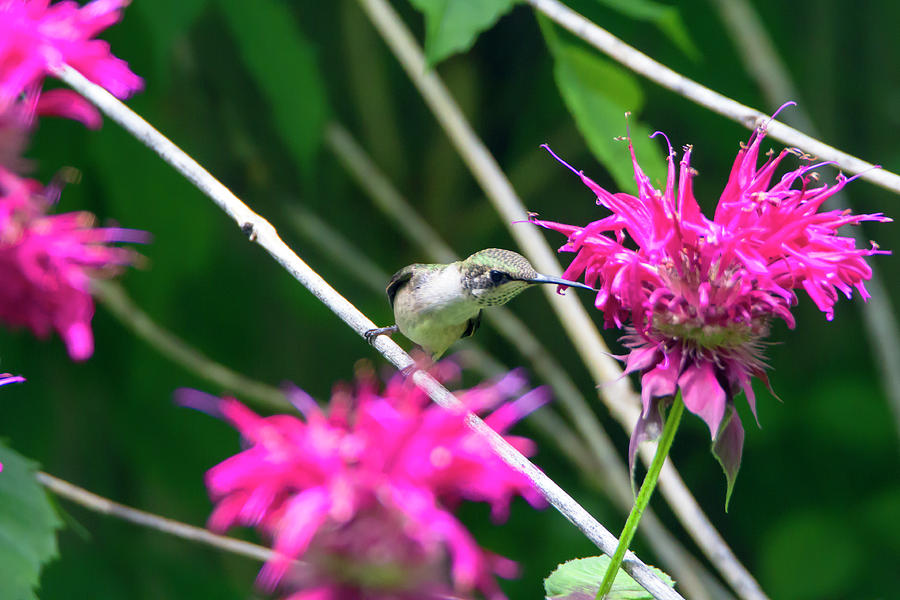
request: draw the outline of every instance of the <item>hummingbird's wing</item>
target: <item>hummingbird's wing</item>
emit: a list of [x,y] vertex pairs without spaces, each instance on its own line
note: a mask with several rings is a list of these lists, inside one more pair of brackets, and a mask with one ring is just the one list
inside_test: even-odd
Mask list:
[[420,266],[416,264],[412,264],[405,267],[394,274],[388,284],[386,290],[392,310],[394,303],[395,297],[399,289],[410,281],[413,275],[415,267]]
[[475,333],[480,325],[483,311],[479,311],[476,316],[472,318],[467,321],[467,326],[460,338],[463,338],[471,336]]

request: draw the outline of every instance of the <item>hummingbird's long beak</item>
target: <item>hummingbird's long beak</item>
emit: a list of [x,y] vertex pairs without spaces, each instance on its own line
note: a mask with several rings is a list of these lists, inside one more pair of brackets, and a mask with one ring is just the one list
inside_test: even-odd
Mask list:
[[538,274],[537,276],[529,280],[530,283],[540,283],[561,285],[571,287],[575,287],[595,291],[599,291],[594,288],[582,283],[567,280],[560,278]]

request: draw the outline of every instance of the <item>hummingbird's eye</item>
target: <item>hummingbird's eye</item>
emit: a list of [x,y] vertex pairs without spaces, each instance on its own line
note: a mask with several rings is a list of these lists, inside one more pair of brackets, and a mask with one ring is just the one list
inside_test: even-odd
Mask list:
[[507,275],[504,272],[496,270],[491,270],[489,274],[491,280],[494,284],[498,284],[502,282],[507,279]]

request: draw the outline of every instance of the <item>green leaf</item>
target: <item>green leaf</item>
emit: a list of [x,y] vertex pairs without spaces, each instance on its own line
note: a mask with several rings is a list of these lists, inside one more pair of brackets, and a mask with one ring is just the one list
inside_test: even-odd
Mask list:
[[244,62],[268,102],[272,117],[286,144],[306,176],[311,175],[314,158],[320,146],[322,132],[328,113],[328,103],[323,79],[319,71],[313,47],[297,27],[294,16],[288,8],[289,4],[275,0],[219,0],[219,4],[240,49]]
[[670,6],[657,3],[650,0],[597,0],[601,3],[624,15],[637,20],[653,23],[657,27],[683,52],[692,59],[699,57],[699,51],[691,39],[677,6]]
[[[610,558],[604,555],[571,560],[558,566],[544,581],[545,595],[550,600],[593,600],[610,562]],[[611,591],[606,597],[610,600],[650,600],[653,596],[620,569],[615,578]],[[662,571],[651,567],[653,573],[669,586],[674,586],[674,581]]]
[[209,2],[209,0],[155,0],[151,3],[137,2],[131,10],[139,11],[151,33],[152,42],[150,49],[156,71],[154,85],[168,86],[171,78],[169,66],[172,53],[178,39],[185,35]]
[[58,553],[55,532],[61,526],[61,522],[51,505],[43,489],[35,480],[36,464],[0,444],[0,461],[3,467],[0,473],[0,598],[12,600],[26,600],[36,599],[35,590],[39,584],[39,577],[42,566],[56,557]]
[[473,45],[476,38],[480,33],[492,27],[497,20],[511,9],[516,0],[410,0],[413,5],[424,14],[426,22],[425,51],[427,61],[430,67],[458,52],[465,52]]
[[[602,58],[592,49],[586,47],[580,42],[560,34],[552,23],[539,15],[539,23],[554,60],[554,75],[563,100],[575,120],[577,127],[594,155],[609,171],[621,191],[636,191],[632,161],[626,145],[615,139],[625,133],[625,112],[637,113],[644,105],[643,93],[635,78],[629,73],[615,64]],[[662,143],[648,139],[652,130],[632,116],[627,122],[638,159],[643,170],[658,187],[663,187],[666,170]],[[589,175],[590,169],[584,169]]]

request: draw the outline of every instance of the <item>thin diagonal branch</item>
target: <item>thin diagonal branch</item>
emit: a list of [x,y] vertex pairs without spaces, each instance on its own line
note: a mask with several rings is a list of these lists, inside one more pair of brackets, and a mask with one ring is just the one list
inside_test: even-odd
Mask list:
[[859,174],[861,178],[900,194],[900,175],[881,169],[876,169],[873,164],[841,151],[789,126],[774,120],[770,122],[770,115],[744,105],[704,86],[676,72],[639,51],[556,0],[527,0],[533,7],[564,28],[633,71],[662,86],[714,112],[737,122],[751,130],[767,123],[768,136],[800,149],[823,160],[835,162],[844,172]]
[[38,472],[36,476],[37,481],[55,494],[68,499],[96,512],[115,517],[151,529],[261,561],[267,561],[276,556],[275,552],[268,548],[233,538],[212,533],[206,529],[190,525],[123,505],[88,491],[44,472]]
[[[427,68],[421,48],[391,6],[383,0],[358,0],[430,108],[473,175],[510,229],[512,235],[539,273],[558,274],[561,270],[550,247],[534,227],[514,226],[516,222],[527,220],[527,212],[494,158],[475,133],[437,74]],[[600,336],[596,327],[578,300],[572,295],[560,296],[551,289],[544,289],[545,294],[596,382],[604,402],[616,419],[629,433],[638,417],[640,402]],[[660,475],[659,488],[682,523],[704,552],[733,588],[744,599],[761,600],[767,598],[756,581],[740,562],[703,512],[672,465],[671,460],[667,460]],[[640,454],[648,465],[652,460],[655,444],[644,444]]]
[[131,300],[119,284],[113,282],[94,280],[92,284],[92,293],[120,322],[164,355],[191,372],[248,401],[271,410],[293,410],[292,406],[278,388],[261,383],[246,377],[208,358],[198,350],[158,325]]
[[[139,116],[102,88],[92,83],[66,64],[54,74],[98,107],[101,111],[152,150],[190,181],[233,219],[250,241],[260,245],[299,282],[361,336],[376,325],[332,287],[287,246],[270,223],[252,210],[194,160]],[[465,422],[474,431],[485,438],[497,454],[508,464],[528,478],[550,503],[606,554],[614,553],[617,539],[567,493],[478,417],[469,412]],[[399,370],[412,373],[408,376],[435,402],[443,407],[463,413],[467,412],[465,406],[438,382],[425,372],[417,370],[411,357],[386,336],[379,336],[372,345]],[[663,582],[632,552],[623,563],[624,570],[657,599],[676,599],[682,597]]]
[[[786,66],[776,52],[772,41],[753,6],[745,0],[711,0],[712,4],[718,8],[723,22],[730,33],[747,70],[756,81],[770,105],[775,106],[787,99],[797,99],[799,95]],[[896,431],[900,434],[900,338],[897,320],[879,268],[873,262],[871,266],[872,275],[867,287],[871,295],[866,310],[861,311],[866,333],[877,350],[872,353],[880,372],[882,385],[894,415]],[[784,118],[788,121],[792,116],[803,130],[809,131],[811,135],[818,135],[815,126],[801,105]],[[828,201],[832,208],[844,209],[848,207],[845,190],[831,197]],[[861,247],[868,245],[860,229],[852,228],[850,232]]]

